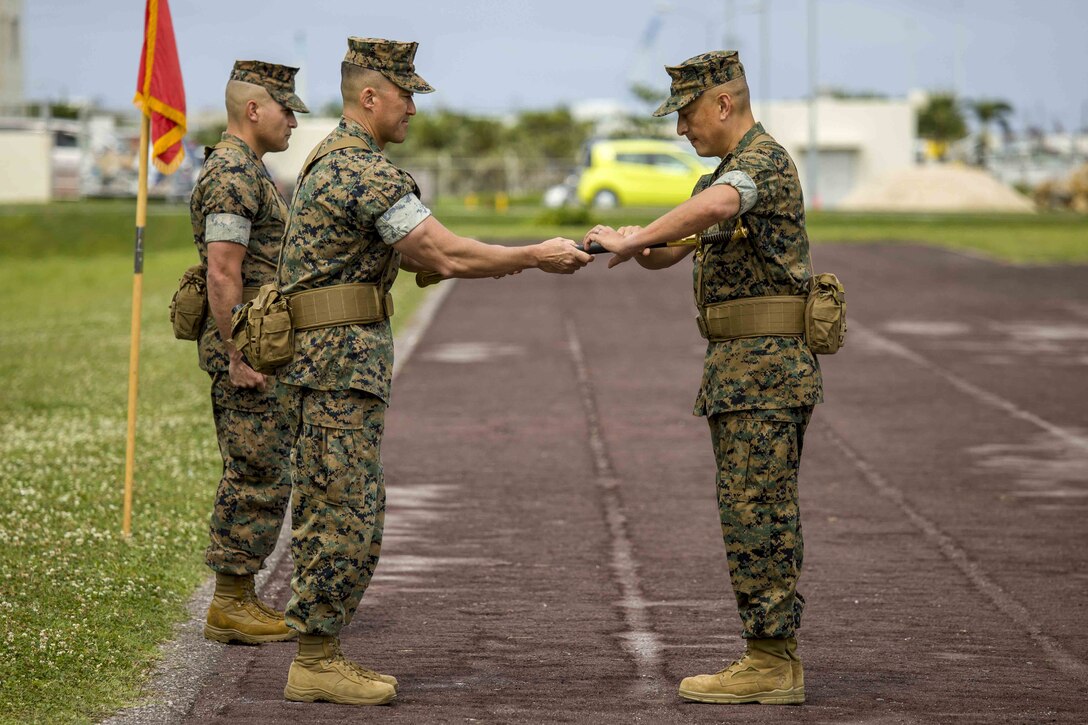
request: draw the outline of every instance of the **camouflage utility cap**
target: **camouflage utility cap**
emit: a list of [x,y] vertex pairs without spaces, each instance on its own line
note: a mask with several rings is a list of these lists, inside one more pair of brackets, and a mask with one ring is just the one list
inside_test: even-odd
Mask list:
[[712,51],[690,58],[677,66],[666,66],[666,70],[672,78],[670,97],[654,111],[653,116],[660,117],[678,111],[696,99],[705,91],[718,85],[744,76],[744,68],[740,61],[738,51]]
[[295,93],[294,78],[298,68],[253,60],[235,62],[230,79],[249,83],[263,87],[268,91],[272,98],[289,110],[308,114],[309,109]]
[[374,38],[348,37],[348,50],[343,61],[356,65],[378,71],[400,88],[416,93],[430,93],[436,90],[415,72],[414,57],[419,44],[414,42],[403,42]]

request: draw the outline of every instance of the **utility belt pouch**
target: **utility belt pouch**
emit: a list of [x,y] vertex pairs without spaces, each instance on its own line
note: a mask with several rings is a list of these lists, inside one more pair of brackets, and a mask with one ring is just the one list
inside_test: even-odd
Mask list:
[[805,303],[804,318],[805,340],[814,354],[834,354],[844,345],[847,330],[845,290],[842,284],[833,273],[822,273],[814,277],[810,291]]
[[170,305],[170,318],[175,338],[183,340],[197,340],[203,328],[208,306],[207,301],[206,267],[202,265],[193,265],[181,276],[178,287],[173,296]]
[[232,315],[232,340],[236,348],[242,352],[248,364],[257,372],[268,374],[289,363],[294,358],[294,343],[292,323],[287,298],[281,294],[274,284],[266,284],[261,287],[255,298],[242,304]]

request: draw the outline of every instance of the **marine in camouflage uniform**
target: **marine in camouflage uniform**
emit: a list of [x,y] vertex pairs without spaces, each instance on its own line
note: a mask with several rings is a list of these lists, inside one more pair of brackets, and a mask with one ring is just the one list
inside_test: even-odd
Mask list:
[[207,317],[198,344],[200,367],[211,376],[212,405],[223,469],[210,522],[210,540],[205,561],[217,575],[216,592],[206,617],[205,636],[219,641],[253,643],[290,639],[295,633],[284,625],[283,615],[261,602],[253,591],[253,578],[275,546],[291,489],[289,461],[294,431],[282,398],[294,392],[250,370],[231,345],[223,345],[221,330],[230,331],[229,308],[242,301],[244,294],[274,280],[276,264],[287,219],[287,205],[262,163],[264,152],[284,150],[294,121],[293,112],[307,112],[307,108],[294,93],[295,68],[256,61],[237,61],[228,82],[228,128],[219,143],[207,150],[205,162],[191,198],[191,223],[201,263],[207,270],[211,313]]
[[[289,700],[371,705],[389,702],[396,694],[396,678],[367,669],[343,657],[338,634],[350,622],[368,586],[380,556],[385,510],[385,488],[380,449],[393,368],[393,342],[388,318],[362,323],[334,323],[306,329],[292,315],[295,329],[295,359],[277,372],[280,381],[298,391],[300,406],[299,434],[295,448],[292,505],[292,552],[295,563],[291,599],[285,612],[287,624],[299,632],[299,654],[291,664],[284,696]],[[386,299],[399,268],[464,277],[497,276],[533,267],[555,272],[571,272],[591,260],[570,241],[558,239],[518,248],[489,245],[451,234],[420,201],[417,184],[383,155],[385,144],[402,142],[415,109],[412,94],[434,91],[414,70],[415,43],[351,37],[341,69],[345,111],[339,125],[314,150],[300,174],[293,200],[278,279],[281,291],[292,301],[333,292],[336,285],[375,285],[377,299]]]
[[[804,702],[803,672],[794,639],[805,603],[796,587],[802,564],[803,546],[798,501],[798,473],[804,436],[814,405],[822,401],[822,380],[817,360],[800,335],[754,335],[729,339],[710,335],[694,414],[707,417],[717,464],[717,498],[730,575],[748,647],[745,657],[719,673],[684,679],[679,690],[684,698],[710,702],[755,702],[793,704]],[[641,254],[650,244],[682,238],[689,234],[723,232],[726,241],[699,244],[694,257],[694,293],[699,310],[729,301],[774,296],[804,297],[810,289],[812,273],[802,193],[795,165],[787,152],[752,119],[743,67],[735,51],[714,51],[667,68],[672,80],[672,94],[654,115],[678,112],[678,134],[687,135],[701,156],[723,156],[716,170],[699,181],[690,200],[644,229],[596,227],[585,237],[619,253],[614,264],[635,254],[642,265],[652,269],[670,266],[691,251],[677,248]],[[708,323],[701,311],[701,328]]]
[[[380,554],[385,511],[385,485],[380,450],[393,366],[393,340],[388,318],[365,324],[340,325],[295,331],[295,359],[277,373],[281,383],[296,390],[300,401],[292,505],[292,553],[295,563],[291,599],[285,613],[287,624],[301,634],[299,656],[292,665],[285,697],[297,700],[331,699],[352,704],[381,704],[395,697],[396,679],[349,663],[339,652],[338,634],[352,619],[376,567]],[[299,174],[284,246],[278,284],[284,294],[350,283],[375,284],[383,298],[391,289],[401,263],[401,255],[391,246],[430,213],[418,200],[418,189],[411,177],[388,161],[372,134],[357,121],[346,116],[315,150],[316,162]],[[414,43],[373,42],[351,38],[345,63],[381,70],[399,63],[399,73],[388,73],[393,82],[416,93],[434,91],[413,71]],[[342,692],[320,693],[323,671],[331,669],[355,685]],[[324,152],[347,141],[355,146]]]

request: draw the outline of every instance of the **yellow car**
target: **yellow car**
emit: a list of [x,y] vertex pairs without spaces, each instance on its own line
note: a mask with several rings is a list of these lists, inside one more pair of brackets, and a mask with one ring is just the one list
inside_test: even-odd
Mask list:
[[577,187],[577,197],[582,203],[600,208],[610,208],[622,205],[673,206],[686,200],[700,177],[713,171],[718,159],[703,160],[674,142],[650,139],[626,139],[593,141],[585,152],[585,163]]

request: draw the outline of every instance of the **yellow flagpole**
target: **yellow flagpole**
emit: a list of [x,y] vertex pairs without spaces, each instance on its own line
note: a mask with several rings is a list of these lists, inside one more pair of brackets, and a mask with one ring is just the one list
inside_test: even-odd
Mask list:
[[125,464],[124,495],[122,533],[127,539],[131,534],[131,523],[133,488],[133,475],[135,452],[135,439],[141,321],[143,256],[143,240],[146,223],[148,184],[148,154],[150,123],[150,116],[146,112],[141,114],[138,190],[136,218],[136,237],[135,241],[133,291],[129,369],[127,436]]

